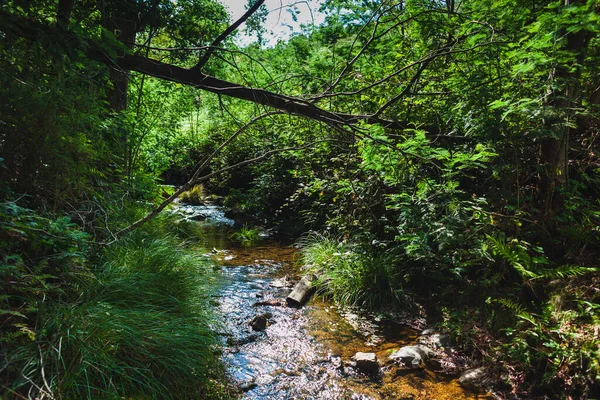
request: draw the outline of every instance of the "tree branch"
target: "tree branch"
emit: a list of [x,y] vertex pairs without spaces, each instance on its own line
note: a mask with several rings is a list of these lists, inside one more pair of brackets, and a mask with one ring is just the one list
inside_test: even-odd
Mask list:
[[[223,172],[237,168],[256,162],[260,161],[274,154],[286,151],[303,150],[313,146],[318,143],[324,141],[317,141],[301,147],[287,147],[268,151],[259,156],[239,162],[209,173],[203,176],[190,179],[191,180],[181,186],[170,196],[166,199],[158,206],[142,218],[130,225],[115,233],[116,238],[112,241],[104,244],[108,245],[114,242],[123,235],[133,230],[154,218],[184,192],[192,187],[217,175]],[[243,126],[247,127],[248,125]]]
[[[90,58],[105,64],[111,68],[140,72],[157,78],[195,87],[199,89],[214,93],[244,100],[283,111],[292,115],[301,116],[331,125],[344,126],[356,124],[362,121],[372,124],[378,124],[391,129],[403,129],[408,126],[398,121],[382,119],[371,115],[347,114],[329,111],[321,108],[302,98],[283,95],[262,89],[249,87],[219,79],[203,73],[193,68],[188,69],[149,58],[130,54],[119,56],[109,55],[102,45],[90,39],[80,37],[71,32],[60,31],[52,26],[27,19],[17,15],[0,11],[0,29],[7,33],[33,41],[37,41],[46,36],[55,36],[57,43],[67,46],[74,46],[84,50],[86,55]],[[420,64],[426,60],[419,60]]]
[[206,51],[198,63],[193,69],[197,71],[201,71],[204,66],[208,61],[214,50],[224,40],[236,29],[254,13],[258,10],[265,0],[258,0],[250,9],[236,21],[231,25],[220,35],[216,39]]
[[[302,116],[325,123],[342,125],[355,124],[361,121],[373,124],[380,124],[389,128],[402,129],[407,126],[398,122],[379,118],[368,115],[346,114],[327,111],[312,104],[302,98],[287,96],[261,89],[248,87],[216,78],[191,69],[187,69],[148,58],[132,55],[126,55],[116,61],[122,68],[147,74],[158,78],[191,86],[214,93],[249,101],[283,111],[293,115]],[[106,54],[94,54],[93,57],[107,63]]]

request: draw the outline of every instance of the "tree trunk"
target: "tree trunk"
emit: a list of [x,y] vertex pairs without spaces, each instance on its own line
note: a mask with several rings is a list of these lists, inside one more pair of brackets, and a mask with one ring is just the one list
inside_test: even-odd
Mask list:
[[67,27],[69,23],[74,5],[75,0],[59,0],[58,8],[57,13],[57,23],[63,27]]
[[[540,159],[541,171],[539,185],[542,216],[544,220],[548,220],[553,215],[555,210],[561,207],[562,201],[559,191],[568,187],[568,167],[570,127],[574,119],[573,110],[579,103],[578,97],[580,93],[579,78],[581,73],[580,68],[569,68],[574,65],[562,64],[551,71],[549,79],[550,84],[547,92],[546,105],[555,109],[553,113],[559,118],[551,118],[545,122],[547,131],[553,131],[554,135],[543,138],[540,145]],[[563,28],[557,35],[566,37],[566,43],[565,50],[576,53],[575,62],[579,67],[584,61],[585,50],[592,36],[591,32],[583,30],[573,33],[566,33]],[[581,2],[580,0],[565,0],[564,7]],[[558,90],[552,89],[559,86]]]
[[543,139],[541,143],[540,162],[542,166],[542,174],[540,178],[540,188],[541,200],[543,203],[543,215],[545,219],[549,217],[554,209],[560,204],[560,197],[556,192],[557,189],[561,189],[567,187],[568,177],[568,148],[569,128],[563,127],[558,138],[554,137]]
[[[112,111],[117,112],[124,111],[127,107],[127,94],[129,79],[129,70],[121,68],[109,68],[109,79],[113,87],[109,88],[108,98],[110,107]],[[136,22],[123,17],[116,17],[111,22],[110,27],[116,38],[120,40],[129,49],[133,49],[136,36]]]

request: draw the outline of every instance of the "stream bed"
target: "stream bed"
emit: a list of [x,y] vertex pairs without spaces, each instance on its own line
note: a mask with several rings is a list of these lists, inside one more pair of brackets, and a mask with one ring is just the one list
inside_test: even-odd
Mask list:
[[[343,310],[315,296],[301,309],[286,307],[285,299],[299,276],[294,267],[297,250],[268,240],[249,248],[240,247],[228,239],[234,222],[225,217],[222,209],[216,206],[200,206],[207,217],[203,224],[204,248],[213,250],[208,254],[222,266],[223,280],[214,300],[222,320],[223,359],[232,378],[244,391],[242,399],[456,399],[482,399],[490,397],[465,391],[456,380],[423,369],[409,372],[398,369],[387,358],[393,350],[416,343],[420,332],[403,324],[355,310]],[[351,359],[356,352],[375,352],[382,367],[381,372],[373,376],[365,375],[352,368]],[[258,316],[267,321],[266,328],[256,331],[249,323]]]

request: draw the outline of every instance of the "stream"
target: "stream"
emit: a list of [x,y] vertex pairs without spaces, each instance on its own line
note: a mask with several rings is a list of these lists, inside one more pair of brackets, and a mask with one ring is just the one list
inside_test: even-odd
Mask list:
[[[203,247],[212,251],[208,254],[222,266],[223,283],[218,290],[214,302],[222,319],[223,360],[231,377],[244,391],[242,399],[455,399],[482,399],[490,397],[465,391],[456,380],[439,375],[425,369],[407,372],[386,361],[391,351],[416,343],[419,337],[419,331],[397,322],[363,312],[341,309],[315,296],[301,309],[285,307],[285,300],[299,276],[294,264],[298,250],[267,239],[250,248],[241,247],[228,238],[235,222],[225,217],[223,209],[217,206],[182,206],[184,214],[191,216],[201,215],[203,233]],[[381,372],[375,376],[364,375],[351,366],[350,360],[356,352],[374,352],[382,366]],[[261,314],[268,322],[264,331],[255,331],[248,323]]]

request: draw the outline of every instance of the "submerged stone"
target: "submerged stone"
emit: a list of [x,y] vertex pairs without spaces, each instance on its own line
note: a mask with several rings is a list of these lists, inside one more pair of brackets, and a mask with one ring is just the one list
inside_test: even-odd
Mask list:
[[364,373],[373,374],[379,372],[379,364],[375,353],[371,353],[357,352],[352,358],[355,363],[356,370],[357,369]]
[[451,347],[451,337],[447,334],[435,333],[430,334],[422,336],[419,340],[420,344],[433,347],[434,349],[447,348]]
[[259,385],[253,381],[249,382],[242,383],[239,387],[239,388],[242,392],[246,392],[251,390],[257,387]]
[[268,316],[265,314],[261,315],[259,315],[253,318],[249,323],[251,327],[254,331],[262,331],[266,329],[267,324],[268,320]]

